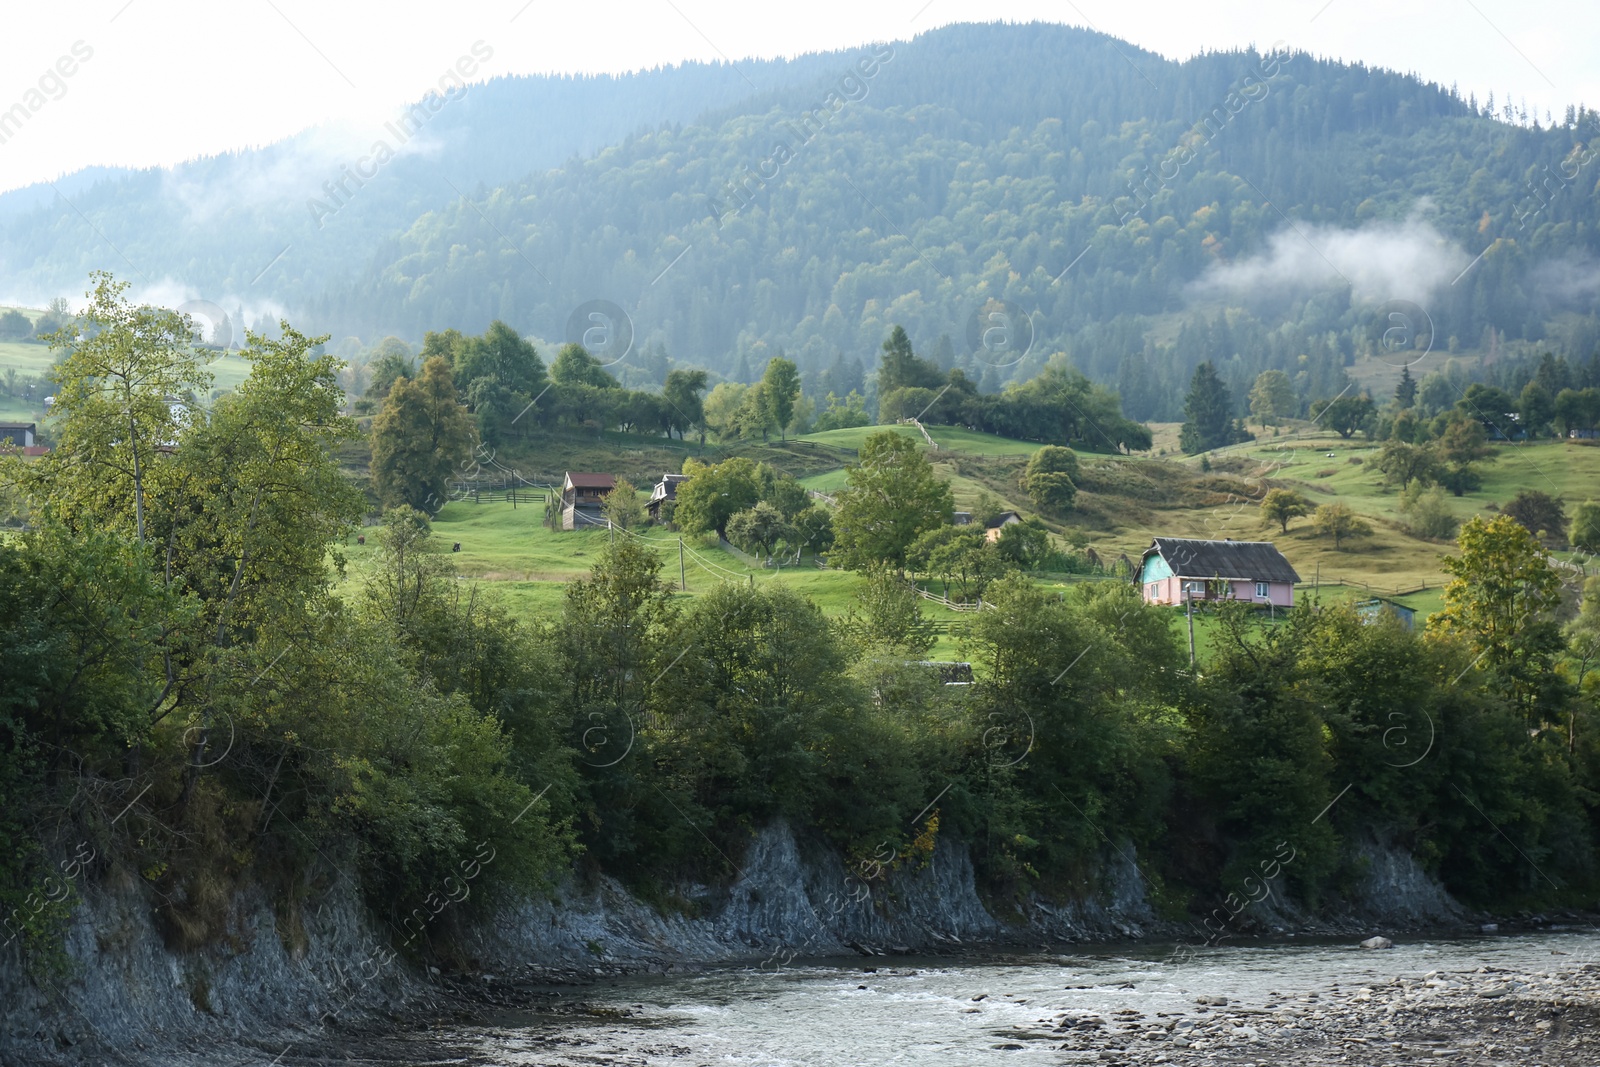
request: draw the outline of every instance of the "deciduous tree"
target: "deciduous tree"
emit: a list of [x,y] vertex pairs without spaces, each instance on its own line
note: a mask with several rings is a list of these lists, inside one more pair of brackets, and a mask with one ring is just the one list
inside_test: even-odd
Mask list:
[[449,474],[469,458],[474,442],[474,427],[468,411],[458,402],[448,363],[441,357],[431,357],[425,364],[420,378],[397,380],[379,414],[375,417],[371,434],[373,483],[380,500],[386,505],[404,504],[433,514],[445,503]]

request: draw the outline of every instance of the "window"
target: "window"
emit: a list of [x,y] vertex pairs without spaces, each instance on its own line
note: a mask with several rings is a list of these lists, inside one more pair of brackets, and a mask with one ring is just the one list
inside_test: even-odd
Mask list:
[[1269,584],[1266,582],[1259,581],[1255,583],[1255,597],[1258,599],[1267,599],[1269,596]]
[[1186,597],[1195,598],[1206,598],[1206,583],[1199,581],[1190,581],[1184,583],[1184,589]]

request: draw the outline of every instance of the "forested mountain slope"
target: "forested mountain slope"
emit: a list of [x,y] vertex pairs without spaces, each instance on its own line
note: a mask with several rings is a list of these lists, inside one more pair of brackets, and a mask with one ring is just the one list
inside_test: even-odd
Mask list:
[[[240,305],[256,314],[270,305],[293,309],[331,280],[347,280],[418,216],[460,198],[597,151],[642,129],[691,120],[751,98],[762,99],[788,83],[813,81],[840,58],[813,54],[792,60],[685,65],[615,77],[504,77],[445,94],[367,128],[317,127],[279,143],[161,168],[134,171],[98,168],[0,195],[0,276],[7,296],[42,303],[55,294],[81,292],[90,269],[113,269],[144,286],[196,292],[232,311]],[[462,56],[480,72],[496,69],[492,46],[479,42]],[[394,158],[380,162],[377,142],[382,141]],[[263,271],[286,246],[290,249],[270,271]]]
[[635,349],[742,378],[782,348],[818,388],[818,373],[841,356],[869,372],[891,324],[904,324],[917,349],[990,389],[1037,373],[1051,353],[1064,352],[1094,380],[1117,388],[1134,419],[1178,420],[1193,367],[1211,359],[1240,406],[1261,369],[1289,371],[1302,407],[1345,389],[1347,367],[1376,350],[1400,306],[1407,361],[1431,347],[1427,374],[1450,352],[1484,358],[1549,350],[1584,361],[1600,346],[1600,259],[1595,228],[1600,118],[1579,107],[1549,123],[1400,74],[1271,50],[1210,53],[1176,63],[1096,33],[1056,25],[950,25],[908,41],[782,61],[676,67],[617,79],[506,78],[475,87],[444,104],[372,180],[335,184],[372,149],[322,130],[263,149],[105,180],[0,221],[0,269],[12,287],[75,293],[89,269],[109,266],[160,293],[198,294],[255,323],[279,311],[338,337],[421,339],[426,330],[480,331],[498,317],[532,338],[567,341],[574,310],[599,299],[631,318]]
[[1211,357],[1241,396],[1258,370],[1277,365],[1299,375],[1302,396],[1331,395],[1344,385],[1342,368],[1380,332],[1372,311],[1391,298],[1420,303],[1434,324],[1436,349],[1477,347],[1492,327],[1497,339],[1547,339],[1560,350],[1587,356],[1595,334],[1595,171],[1582,144],[1600,133],[1593,112],[1575,111],[1553,130],[1504,122],[1447,90],[1387,71],[1251,50],[1170,62],[1098,34],[1057,26],[962,25],[858,52],[859,70],[841,59],[830,89],[797,88],[778,93],[770,109],[643,135],[592,157],[426,215],[382,252],[359,283],[314,302],[315,318],[337,332],[420,332],[447,324],[477,330],[496,316],[533,335],[559,340],[573,307],[602,298],[628,310],[640,340],[661,340],[676,358],[731,374],[781,347],[813,371],[841,352],[868,363],[891,323],[904,323],[921,351],[949,334],[948,361],[963,361],[972,312],[997,297],[1032,315],[1033,349],[990,355],[995,381],[1032,374],[1052,351],[1066,350],[1091,377],[1121,386],[1131,415],[1171,419],[1195,363]]

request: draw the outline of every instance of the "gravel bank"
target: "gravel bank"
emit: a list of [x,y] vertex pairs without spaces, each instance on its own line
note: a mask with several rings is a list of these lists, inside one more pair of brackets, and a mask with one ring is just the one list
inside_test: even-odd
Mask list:
[[1406,1064],[1419,1063],[1600,1065],[1600,964],[1563,962],[1557,956],[1550,970],[1530,971],[1486,967],[1469,973],[1432,972],[1420,978],[1396,977],[1387,984],[1325,989],[1248,1003],[1221,997],[1199,997],[1191,1010],[1146,1015],[1131,1007],[1104,1013],[1061,1013],[1040,1018],[1041,1029],[1017,1034],[1017,1043],[1066,1037],[1058,1047],[1066,1053],[1062,1062],[1120,1064]]

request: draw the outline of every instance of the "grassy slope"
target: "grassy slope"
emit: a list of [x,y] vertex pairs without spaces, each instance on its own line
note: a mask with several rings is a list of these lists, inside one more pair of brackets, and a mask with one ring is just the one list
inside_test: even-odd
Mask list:
[[[15,371],[17,378],[45,379],[54,361],[54,352],[45,344],[26,342],[0,342],[0,379],[9,371]],[[42,390],[36,390],[32,400],[0,394],[0,420],[41,422],[45,415],[43,397],[53,392],[53,385],[47,383]],[[206,368],[213,376],[213,390],[227,391],[237,387],[248,375],[249,363],[235,354],[229,354],[207,364]]]
[[[507,604],[508,608],[531,620],[552,622],[561,613],[565,583],[587,573],[610,535],[603,530],[554,531],[543,525],[543,504],[511,504],[498,500],[492,503],[455,502],[444,506],[434,524],[437,540],[446,550],[459,541],[462,550],[452,558],[463,578],[486,581]],[[778,571],[747,566],[737,558],[701,539],[686,538],[684,574],[689,598],[729,581],[779,582],[805,594],[830,615],[843,613],[852,601],[860,580],[852,573],[834,570],[822,571],[808,564]],[[645,528],[639,534],[662,555],[664,577],[676,584],[679,578],[678,536],[656,528]],[[342,549],[350,564],[351,581],[356,580],[375,554],[375,537],[362,546],[351,542]],[[945,628],[963,617],[931,604],[928,613]],[[949,658],[957,655],[954,640],[946,633],[933,654]]]
[[[1050,523],[1058,532],[1079,531],[1106,558],[1137,554],[1154,534],[1277,540],[1309,583],[1320,571],[1325,601],[1428,584],[1429,590],[1399,598],[1425,615],[1439,607],[1437,556],[1449,546],[1416,541],[1391,526],[1397,494],[1383,489],[1375,471],[1347,460],[1371,455],[1375,448],[1332,436],[1265,441],[1218,459],[1213,473],[1202,473],[1196,461],[1083,455],[1085,489],[1067,523]],[[525,502],[518,508],[500,500],[478,504],[459,502],[446,506],[435,525],[441,542],[463,544],[455,561],[464,577],[490,582],[514,611],[548,621],[560,615],[564,583],[587,572],[608,535],[600,531],[556,532],[542,526],[543,503]],[[560,469],[602,469],[634,474],[640,487],[649,483],[651,470],[676,468],[687,454],[715,460],[735,452],[781,464],[812,487],[830,491],[844,486],[843,463],[871,430],[864,428],[810,436],[784,445],[703,446],[608,434],[596,438],[535,440],[502,451],[502,458]],[[960,431],[934,430],[943,447],[928,454],[941,475],[951,480],[958,506],[970,506],[983,491],[1031,514],[1016,478],[1032,445]],[[727,581],[780,582],[806,594],[831,616],[846,611],[860,582],[853,574],[803,567],[776,572],[753,567],[702,540],[687,539],[687,598]],[[1503,448],[1482,493],[1453,502],[1463,516],[1481,511],[1542,470],[1565,492],[1600,483],[1600,450],[1543,443]],[[1315,502],[1342,499],[1375,520],[1377,535],[1339,551],[1311,536],[1303,519],[1284,537],[1261,527],[1255,505],[1265,478],[1301,489]],[[933,655],[946,659],[961,655],[956,632],[964,616],[927,605],[943,632]],[[662,554],[665,576],[678,579],[677,536],[652,528],[641,532]],[[1211,646],[1211,621],[1202,616],[1196,630],[1202,655]],[[356,568],[373,551],[370,545],[348,549]],[[1044,586],[1066,588],[1061,580],[1041,579]],[[1182,631],[1182,613],[1173,612],[1173,625]]]

